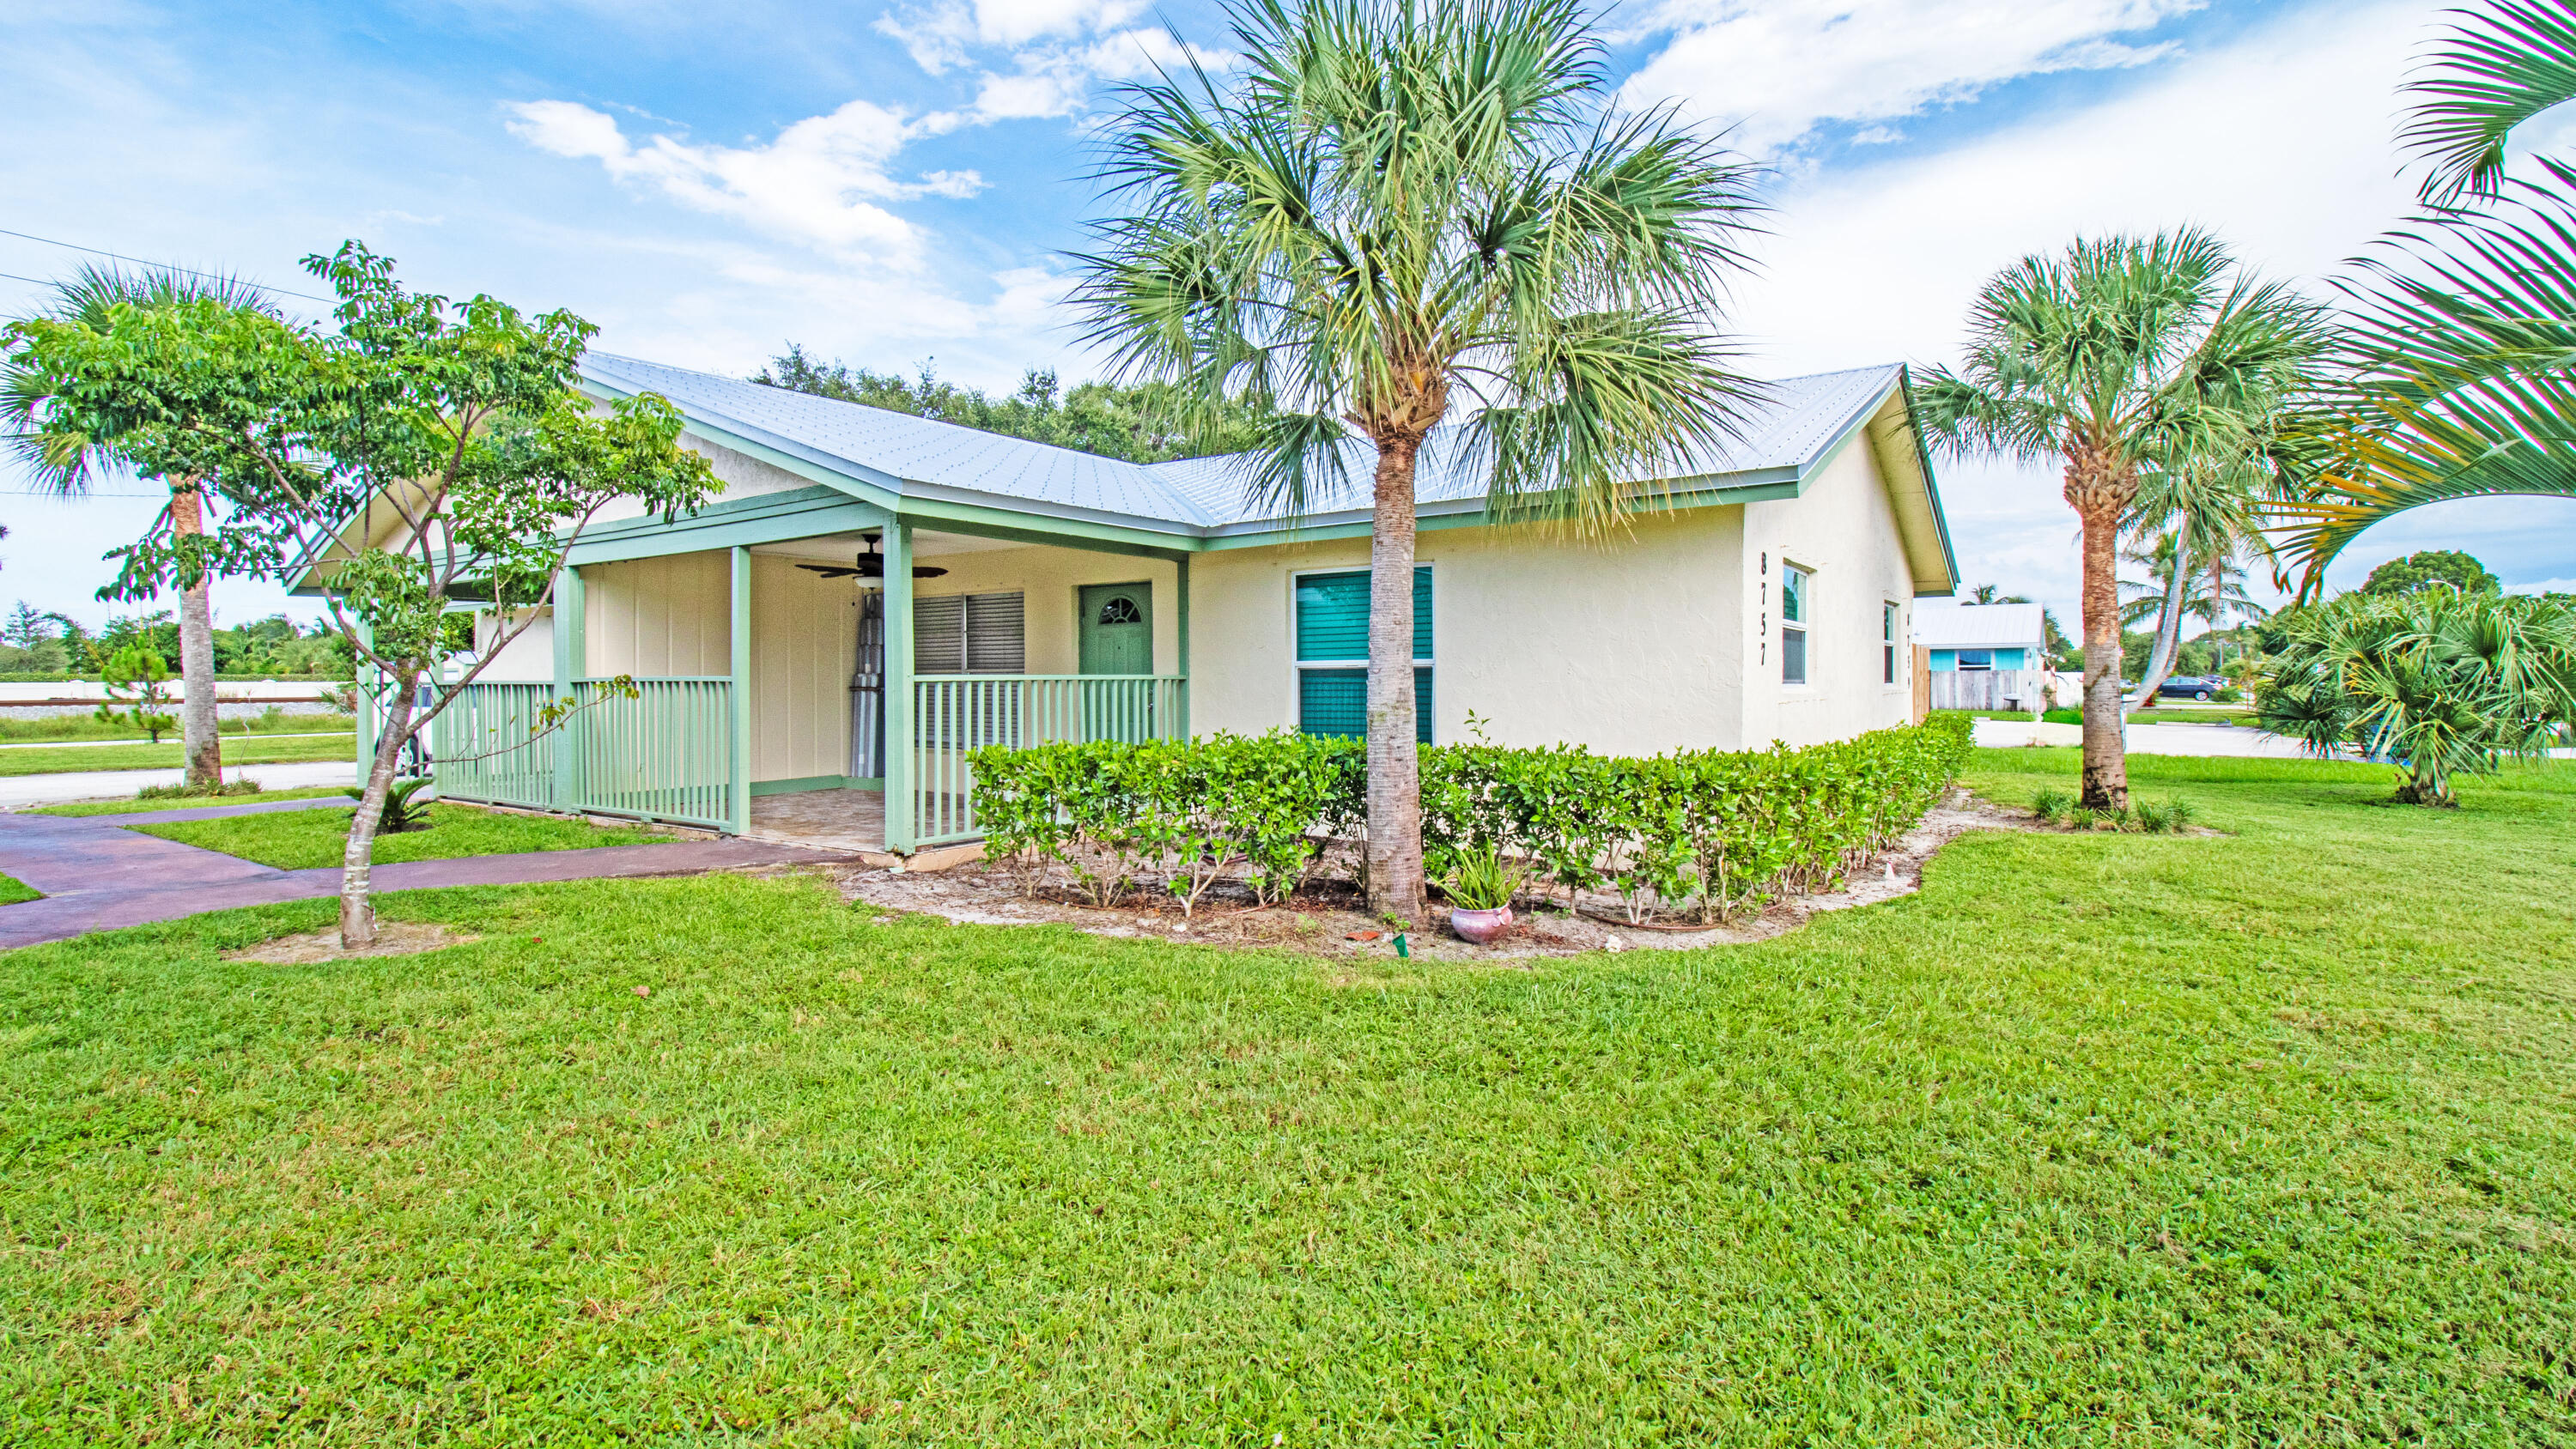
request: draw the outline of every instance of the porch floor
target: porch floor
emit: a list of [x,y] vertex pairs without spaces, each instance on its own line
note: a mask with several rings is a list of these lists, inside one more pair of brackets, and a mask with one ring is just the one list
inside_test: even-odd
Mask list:
[[812,847],[871,853],[885,851],[884,798],[881,791],[842,788],[756,796],[752,798],[749,837]]

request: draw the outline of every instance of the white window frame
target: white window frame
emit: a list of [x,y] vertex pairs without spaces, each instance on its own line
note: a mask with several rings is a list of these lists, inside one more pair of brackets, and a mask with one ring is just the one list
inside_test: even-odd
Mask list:
[[1900,667],[1899,647],[1901,643],[1903,616],[1902,605],[1895,601],[1883,600],[1883,684],[1887,687],[1896,687],[1904,682],[1904,671]]
[[[1303,673],[1309,670],[1366,670],[1370,661],[1365,657],[1347,660],[1302,660],[1297,658],[1298,606],[1297,594],[1300,581],[1305,577],[1369,572],[1369,565],[1364,562],[1356,566],[1320,567],[1290,570],[1287,581],[1287,650],[1290,660],[1288,708],[1291,729],[1295,729],[1297,712],[1303,697]],[[1436,564],[1416,559],[1415,568],[1431,570],[1434,600],[1433,655],[1418,656],[1412,663],[1415,668],[1436,668],[1439,587]]]
[[[1814,687],[1816,656],[1813,615],[1814,611],[1813,587],[1818,573],[1814,568],[1796,563],[1784,556],[1782,560],[1782,616],[1778,627],[1783,641],[1782,688],[1801,689]],[[1786,678],[1789,660],[1788,635],[1793,631],[1800,636],[1799,661],[1802,676],[1794,681]],[[1793,572],[1799,575],[1803,586],[1799,592],[1800,617],[1793,621],[1789,616],[1790,576]]]

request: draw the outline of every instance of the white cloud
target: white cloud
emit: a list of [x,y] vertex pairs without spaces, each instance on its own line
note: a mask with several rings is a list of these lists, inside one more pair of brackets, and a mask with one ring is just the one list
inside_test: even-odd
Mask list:
[[1736,123],[1735,144],[1758,155],[1790,147],[1820,124],[1884,122],[1970,99],[1992,85],[2034,74],[2136,66],[2165,56],[2167,46],[2131,46],[2115,39],[2200,7],[2202,0],[2028,0],[2014,4],[1960,4],[1953,0],[1665,0],[1647,12],[1645,30],[1673,34],[1671,42],[1626,83],[1625,94],[1640,106],[1678,98],[1688,115]]
[[[1736,319],[1768,371],[1782,374],[1903,360],[1927,365],[1951,360],[1972,298],[1986,277],[2028,252],[2058,249],[2078,235],[2201,224],[2217,230],[2243,260],[2268,276],[2321,280],[2412,208],[2393,139],[2397,87],[2437,12],[2437,0],[2410,0],[2353,11],[2322,4],[2220,47],[2190,56],[2109,101],[2031,117],[1947,150],[1837,167],[1799,180],[1779,198],[1757,275],[1741,285]],[[2077,572],[2072,523],[2055,469],[1935,460],[1966,575],[2047,600],[2071,619]],[[2361,571],[2384,556],[2474,535],[2506,578],[2566,573],[2576,562],[2576,541],[2560,516],[2498,502],[2399,520],[2366,534],[2351,556]],[[2502,507],[2532,520],[2516,543],[2475,523]]]
[[975,171],[939,170],[898,181],[890,165],[908,142],[953,128],[954,118],[940,115],[918,118],[862,99],[789,125],[767,146],[693,145],[665,133],[632,144],[615,117],[575,102],[548,100],[508,106],[510,131],[555,156],[598,160],[613,179],[654,186],[672,198],[702,211],[741,218],[769,235],[896,265],[912,262],[922,240],[915,226],[881,204],[931,196],[966,197],[984,189]]

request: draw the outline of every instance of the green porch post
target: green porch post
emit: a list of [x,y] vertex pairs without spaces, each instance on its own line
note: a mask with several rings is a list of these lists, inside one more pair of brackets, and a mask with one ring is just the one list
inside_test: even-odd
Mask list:
[[[558,702],[570,708],[577,704],[578,681],[586,675],[586,599],[580,570],[566,565],[556,580],[550,628],[554,669],[554,689]],[[570,715],[557,727],[553,744],[553,804],[567,813],[577,810],[583,794],[581,787],[582,754],[577,734],[582,726],[578,715]]]
[[1192,738],[1190,718],[1191,635],[1190,630],[1191,604],[1190,559],[1185,553],[1175,560],[1177,605],[1176,625],[1177,641],[1177,672],[1181,678],[1177,713],[1178,737],[1184,740]]
[[746,834],[750,825],[751,721],[751,601],[752,571],[750,546],[738,545],[731,548],[730,647],[730,802],[728,811],[732,834]]
[[[353,713],[356,782],[362,789],[368,780],[377,738],[377,711],[371,686],[376,680],[376,672],[353,653],[352,683],[355,694]],[[362,642],[372,645],[372,630],[362,618],[352,617],[350,621],[357,638]]]
[[907,855],[915,849],[915,753],[913,669],[914,661],[912,552],[913,532],[911,525],[891,519],[884,531],[884,694],[885,766],[883,809],[887,850]]

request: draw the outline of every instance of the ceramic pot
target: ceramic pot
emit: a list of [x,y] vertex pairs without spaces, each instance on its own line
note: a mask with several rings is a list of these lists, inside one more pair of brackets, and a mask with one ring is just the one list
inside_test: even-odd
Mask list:
[[1512,911],[1507,907],[1485,910],[1454,909],[1450,915],[1450,927],[1461,939],[1479,945],[1488,943],[1510,925],[1513,919]]

